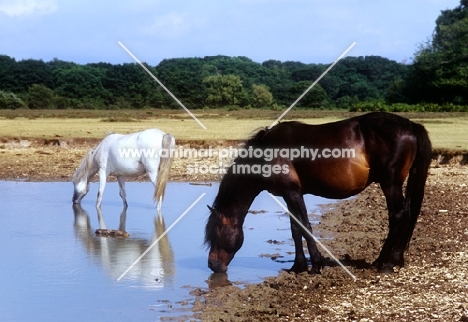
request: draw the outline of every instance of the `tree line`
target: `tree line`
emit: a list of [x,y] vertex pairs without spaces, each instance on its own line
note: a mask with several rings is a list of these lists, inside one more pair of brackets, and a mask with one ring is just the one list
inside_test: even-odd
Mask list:
[[[326,109],[337,108],[359,111],[376,110],[391,110],[396,111],[415,110],[430,111],[445,110],[456,111],[467,110],[468,96],[468,0],[461,0],[460,5],[452,10],[443,10],[437,20],[432,39],[423,44],[416,53],[412,64],[402,64],[379,56],[345,57],[295,105],[304,108]],[[61,109],[70,108],[107,109],[178,108],[177,103],[136,63],[121,64],[93,63],[82,65],[57,59],[47,62],[41,60],[27,59],[18,61],[6,55],[0,55],[0,108]],[[189,108],[284,108],[292,103],[328,68],[329,64],[307,64],[291,61],[268,60],[262,63],[257,63],[246,57],[231,57],[219,55],[200,58],[183,58],[165,59],[156,66],[145,65],[157,78]]]
[[[97,63],[81,65],[56,59],[49,62],[31,59],[17,61],[9,56],[0,56],[0,88],[5,95],[16,96],[17,100],[11,107],[20,107],[22,102],[30,108],[165,108],[178,107],[171,97],[136,63],[122,64]],[[268,108],[292,104],[324,71],[329,65],[321,64],[306,64],[298,62],[282,62],[274,60],[257,63],[246,57],[211,56],[202,58],[188,58],[166,59],[156,66],[145,65],[162,83],[189,108],[217,108],[227,106],[235,107]],[[404,78],[408,67],[381,57],[346,57],[329,73],[299,102],[298,106],[313,108],[341,107],[352,102],[371,100],[383,100],[388,94],[388,89],[393,80]]]

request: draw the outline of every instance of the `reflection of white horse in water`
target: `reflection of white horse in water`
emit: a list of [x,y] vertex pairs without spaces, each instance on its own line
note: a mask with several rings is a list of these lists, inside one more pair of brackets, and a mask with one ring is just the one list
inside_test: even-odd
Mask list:
[[161,207],[165,189],[169,174],[172,162],[172,155],[170,151],[175,147],[175,141],[174,137],[157,129],[150,129],[144,131],[126,135],[118,134],[111,134],[105,137],[97,147],[93,150],[89,151],[74,174],[72,179],[74,186],[73,203],[79,204],[81,200],[89,191],[89,180],[99,171],[99,189],[97,199],[96,208],[100,207],[107,177],[111,175],[116,176],[120,187],[120,195],[126,208],[127,206],[125,187],[125,176],[138,176],[147,173],[151,181],[155,186],[154,198],[158,203],[157,210],[161,219]]
[[[163,218],[158,219],[154,218],[155,232],[151,239],[135,238],[131,236],[128,238],[118,238],[102,237],[96,236],[90,224],[90,219],[87,212],[82,208],[80,204],[74,204],[73,209],[75,217],[74,224],[75,232],[78,239],[81,240],[88,253],[92,258],[97,260],[107,274],[113,279],[117,280],[143,252],[147,250],[160,235],[166,230]],[[166,234],[124,277],[134,280],[138,280],[142,282],[143,286],[150,288],[158,288],[163,287],[166,282],[172,281],[171,276],[175,275],[174,255]],[[126,217],[127,208],[124,207],[120,217],[120,221],[119,230],[125,231]],[[106,229],[104,218],[100,209],[97,208],[100,229]]]

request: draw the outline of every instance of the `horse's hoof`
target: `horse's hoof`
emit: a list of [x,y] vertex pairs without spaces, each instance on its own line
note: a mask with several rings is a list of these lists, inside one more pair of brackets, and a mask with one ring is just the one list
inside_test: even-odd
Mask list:
[[313,266],[312,266],[311,270],[308,272],[310,275],[314,275],[321,274],[321,268]]
[[381,260],[378,259],[374,261],[370,266],[372,268],[377,270],[381,269],[381,268],[384,264],[385,263]]
[[119,237],[126,238],[130,236],[126,231],[118,230],[102,229],[97,229],[94,233],[98,236],[105,237]]
[[377,272],[383,274],[389,274],[394,273],[393,264],[387,263],[382,265],[378,268]]
[[295,273],[297,274],[308,271],[308,266],[306,265],[298,265],[294,264],[291,268],[292,269],[286,270],[290,273]]

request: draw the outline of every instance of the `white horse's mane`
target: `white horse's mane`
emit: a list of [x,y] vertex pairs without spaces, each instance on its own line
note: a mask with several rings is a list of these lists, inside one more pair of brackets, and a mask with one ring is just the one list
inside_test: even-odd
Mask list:
[[92,163],[93,155],[94,150],[92,149],[88,151],[86,155],[83,159],[80,165],[75,171],[72,178],[72,182],[76,183],[82,180],[82,178],[88,174],[90,168]]

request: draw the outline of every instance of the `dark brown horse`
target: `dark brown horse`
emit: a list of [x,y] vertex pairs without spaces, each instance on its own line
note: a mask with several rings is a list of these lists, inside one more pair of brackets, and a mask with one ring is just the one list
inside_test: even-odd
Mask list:
[[[262,129],[246,142],[244,148],[221,181],[218,194],[212,206],[205,233],[205,242],[210,249],[207,265],[215,272],[224,272],[243,242],[243,223],[248,210],[255,197],[263,190],[284,198],[289,211],[311,232],[303,195],[310,194],[328,198],[341,199],[358,194],[373,182],[379,183],[386,199],[389,216],[389,232],[378,257],[373,265],[383,272],[393,271],[393,266],[404,266],[404,252],[408,247],[421,208],[432,151],[430,140],[424,127],[405,118],[393,114],[376,112],[354,117],[346,120],[320,125],[309,125],[298,122],[283,122],[270,129]],[[319,273],[324,264],[324,260],[312,236],[291,219],[291,229],[295,247],[295,257],[291,272],[302,272],[308,269],[302,245],[302,236],[306,240],[312,263],[311,273]],[[407,184],[404,197],[402,186],[408,176]]]

